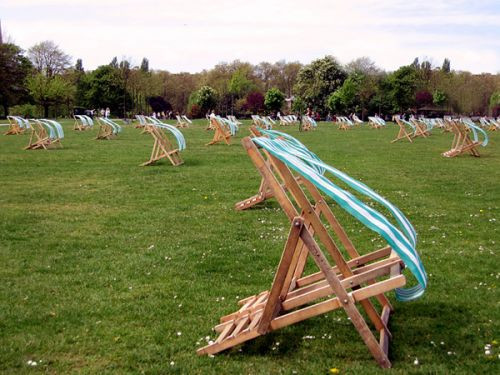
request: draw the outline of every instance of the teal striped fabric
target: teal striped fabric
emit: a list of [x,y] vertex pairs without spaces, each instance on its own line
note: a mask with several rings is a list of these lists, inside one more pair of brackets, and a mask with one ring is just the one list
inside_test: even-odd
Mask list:
[[[400,288],[396,289],[396,297],[402,301],[409,301],[420,297],[424,292],[427,285],[427,275],[416,249],[417,235],[412,225],[399,209],[367,186],[344,173],[326,164],[296,139],[284,133],[259,129],[266,137],[256,137],[252,139],[254,143],[262,147],[289,167],[311,182],[320,190],[331,198],[345,210],[374,232],[379,233],[399,256],[415,277],[418,283],[413,287],[405,289]],[[341,188],[325,177],[326,171],[356,191],[374,200],[386,208],[397,223],[393,225],[384,215],[363,202],[351,193]]]
[[185,149],[186,148],[186,144],[185,139],[182,133],[174,126],[164,123],[157,119],[152,117],[146,117],[146,118],[152,125],[168,131],[174,136],[177,142],[179,151],[181,151]]
[[473,138],[475,142],[478,142],[478,132],[480,132],[483,136],[483,141],[480,145],[484,147],[488,144],[489,139],[487,134],[482,128],[478,126],[469,118],[462,118],[461,121],[471,130],[473,134]]

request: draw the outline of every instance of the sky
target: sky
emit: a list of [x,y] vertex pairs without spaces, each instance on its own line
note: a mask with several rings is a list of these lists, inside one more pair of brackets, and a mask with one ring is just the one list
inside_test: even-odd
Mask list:
[[297,61],[306,64],[325,55],[334,55],[343,65],[358,57],[367,56],[383,69],[392,71],[413,61],[415,57],[428,59],[434,66],[441,66],[444,57],[450,59],[452,69],[469,71],[473,73],[500,73],[500,0],[451,1],[433,0],[352,0],[348,1],[330,0],[162,0],[0,0],[0,18],[3,34],[25,50],[41,41],[52,40],[75,61],[81,57],[85,69],[90,70],[110,62],[114,56],[128,59],[134,65],[139,65],[143,57],[149,58],[150,69],[167,70],[171,72],[197,72],[211,68],[220,62],[229,62],[237,59],[255,64],[260,62]]

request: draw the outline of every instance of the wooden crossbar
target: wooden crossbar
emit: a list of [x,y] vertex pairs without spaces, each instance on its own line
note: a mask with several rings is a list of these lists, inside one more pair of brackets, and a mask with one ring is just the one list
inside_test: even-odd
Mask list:
[[[259,173],[269,192],[277,200],[290,221],[290,231],[271,288],[239,301],[239,308],[236,312],[223,316],[213,329],[219,334],[215,341],[197,350],[197,354],[215,354],[267,333],[340,308],[344,310],[379,365],[385,369],[391,366],[388,356],[389,342],[392,336],[387,324],[393,308],[384,293],[403,286],[407,282],[401,271],[404,265],[399,257],[388,246],[361,256],[318,189],[306,179],[300,179],[300,184],[297,178],[285,164],[264,150],[259,150],[249,136],[242,141],[244,147]],[[307,275],[303,273],[307,258],[313,259],[318,271]],[[379,312],[371,300],[376,299],[381,307]],[[339,242],[345,250],[346,258],[335,241]],[[371,328],[359,310],[364,310]],[[372,329],[377,333],[377,340]]]
[[399,131],[395,139],[390,142],[393,143],[397,141],[403,139],[407,139],[410,143],[414,142],[412,140],[412,135],[411,133],[407,131],[407,127],[404,123],[399,117],[394,117],[394,119],[399,127]]

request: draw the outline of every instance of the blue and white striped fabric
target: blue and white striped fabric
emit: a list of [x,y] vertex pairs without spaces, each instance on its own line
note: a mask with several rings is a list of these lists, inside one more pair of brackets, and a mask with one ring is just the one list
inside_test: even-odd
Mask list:
[[158,127],[167,130],[172,133],[176,140],[178,145],[178,150],[181,151],[185,149],[186,148],[186,144],[185,139],[183,135],[180,130],[179,130],[174,126],[164,123],[157,119],[152,117],[145,117],[150,123],[150,125]]
[[472,131],[473,135],[474,142],[479,142],[478,137],[478,130],[483,136],[483,141],[480,145],[484,147],[488,144],[489,139],[487,134],[482,128],[478,126],[469,118],[461,118],[461,122],[464,124]]
[[44,119],[40,121],[43,121],[49,124],[53,127],[55,134],[55,138],[62,139],[64,138],[64,132],[62,127],[61,124],[56,121],[52,120]]
[[220,117],[221,116],[216,116],[216,120],[222,125],[227,125],[229,128],[231,135],[234,136],[238,130],[239,129],[237,124],[236,123],[224,118]]
[[[407,289],[396,288],[396,297],[403,302],[419,298],[424,292],[427,285],[427,275],[416,249],[416,243],[417,235],[412,225],[399,209],[364,184],[354,179],[342,172],[324,163],[314,154],[298,141],[292,137],[276,131],[260,131],[269,137],[256,137],[251,140],[262,147],[312,183],[336,202],[344,209],[370,229],[380,234],[400,257],[416,278],[418,285]],[[360,200],[352,194],[336,185],[323,175],[326,171],[360,193],[378,202],[388,210],[397,222],[397,226],[393,225],[386,217]]]

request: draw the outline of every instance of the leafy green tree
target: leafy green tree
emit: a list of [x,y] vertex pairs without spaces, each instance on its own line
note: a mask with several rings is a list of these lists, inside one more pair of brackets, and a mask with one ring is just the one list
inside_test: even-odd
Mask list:
[[305,101],[300,97],[295,97],[292,104],[292,110],[294,113],[298,113],[300,114],[304,113],[307,107]]
[[266,92],[265,97],[264,103],[266,107],[267,108],[272,111],[279,111],[281,108],[283,104],[285,97],[283,93],[277,88],[271,88]]
[[28,92],[25,82],[32,68],[30,61],[22,54],[22,50],[17,46],[13,44],[0,44],[0,104],[3,108],[5,116],[9,115],[9,107],[19,104],[26,96]]
[[36,103],[40,105],[44,108],[44,117],[49,117],[49,107],[64,103],[71,99],[74,94],[74,86],[60,75],[49,77],[42,73],[36,73],[28,78],[27,85],[31,95]]
[[123,114],[124,106],[131,107],[131,101],[130,94],[125,90],[122,76],[120,70],[110,65],[103,65],[94,70],[88,77],[88,90],[86,94],[86,104],[88,107],[99,108],[105,108],[109,107],[112,112]]
[[316,111],[323,111],[327,99],[329,95],[342,85],[347,75],[341,66],[333,56],[327,56],[321,59],[318,59],[305,66],[299,71],[294,89],[295,94],[303,99],[309,107],[311,107]]
[[449,59],[447,58],[445,58],[443,62],[441,70],[446,73],[450,73],[451,69],[451,64]]
[[413,108],[415,104],[415,94],[417,86],[417,80],[418,78],[416,70],[413,66],[404,66],[389,75],[390,93],[390,97],[393,104],[393,110],[397,112],[404,112],[410,108]]
[[443,91],[439,90],[435,90],[432,95],[433,103],[434,105],[441,106],[445,104],[447,100],[447,96],[446,95]]
[[201,113],[205,113],[210,110],[215,108],[217,104],[218,98],[217,91],[209,86],[203,86],[194,93],[192,99],[192,103],[197,105],[200,109]]
[[492,112],[493,116],[497,116],[500,112],[500,90],[498,90],[491,95],[489,102],[489,107]]

